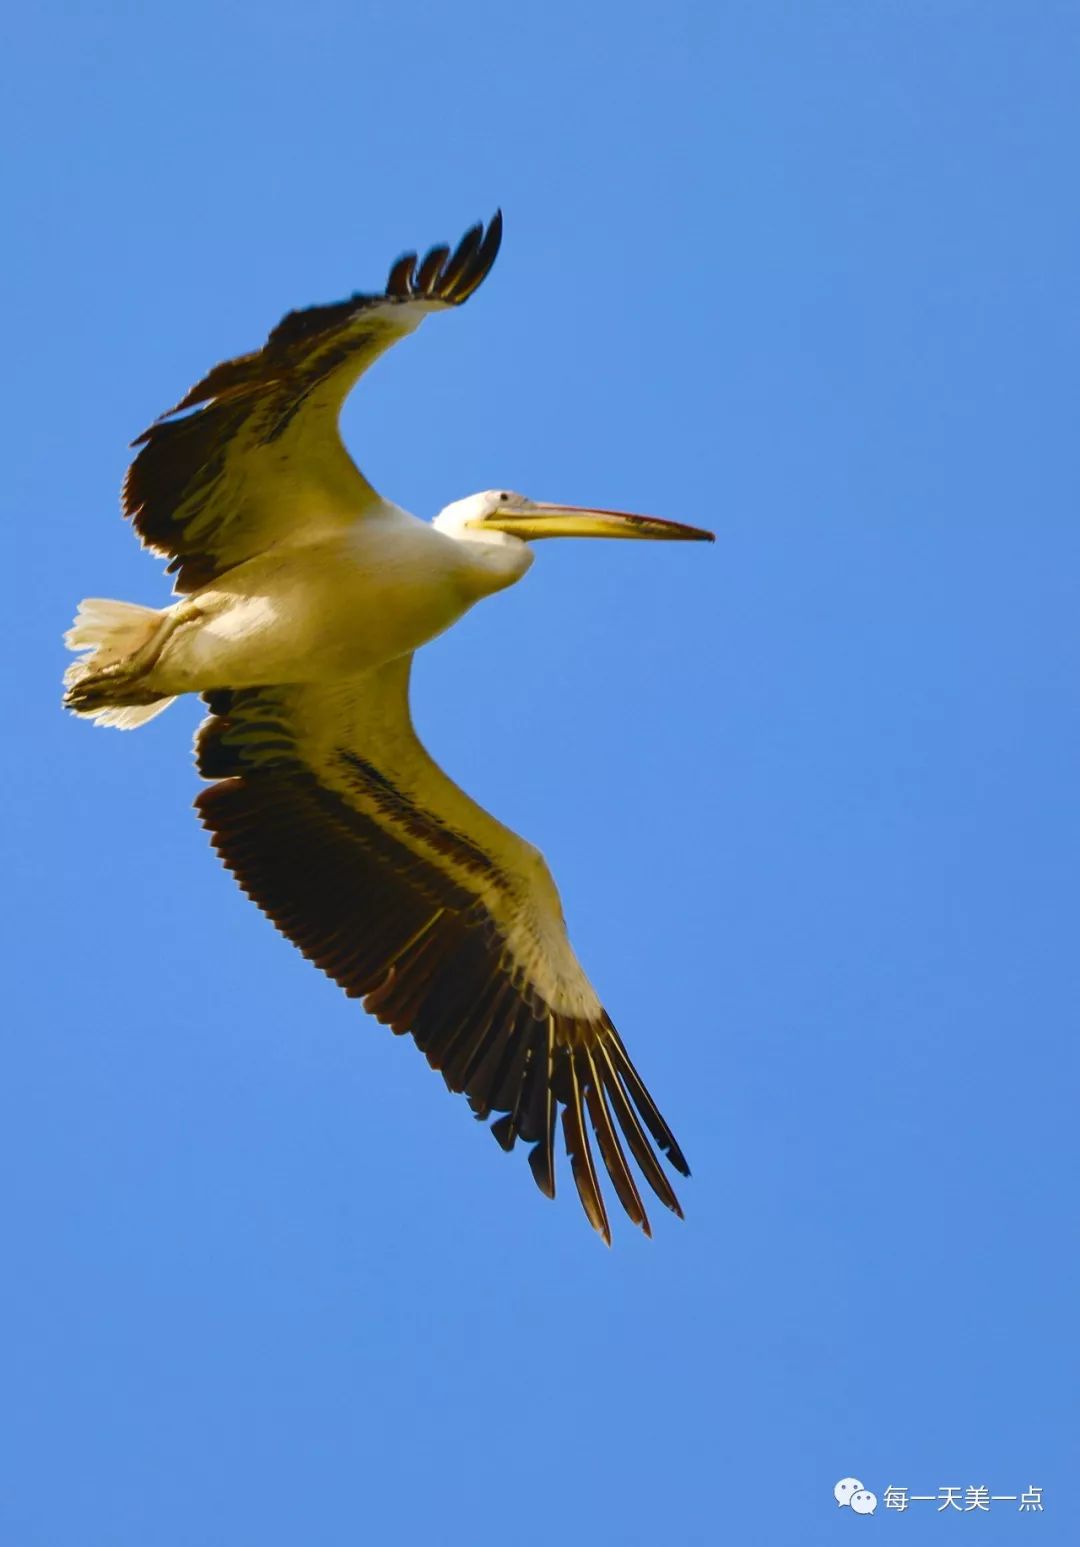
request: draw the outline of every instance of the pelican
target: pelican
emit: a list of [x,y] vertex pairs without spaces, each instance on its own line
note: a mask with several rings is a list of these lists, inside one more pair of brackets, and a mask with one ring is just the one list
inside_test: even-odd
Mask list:
[[122,508],[144,546],[168,558],[177,601],[160,609],[101,599],[83,600],[64,642],[80,656],[65,672],[65,706],[100,725],[128,729],[145,724],[183,693],[201,694],[209,710],[194,742],[197,771],[206,783],[194,804],[213,846],[244,892],[303,954],[396,1034],[409,1032],[451,1091],[463,1093],[506,1151],[521,1138],[538,1188],[554,1197],[557,1117],[583,1211],[607,1244],[612,1239],[589,1130],[621,1206],[646,1235],[652,1232],[624,1144],[653,1193],[681,1218],[681,1208],[656,1150],[683,1176],[688,1164],[571,948],[556,887],[540,852],[473,802],[431,759],[412,728],[408,696],[412,655],[483,599],[523,579],[542,537],[712,541],[711,532],[654,517],[535,501],[504,489],[452,502],[427,523],[381,497],[356,468],[338,434],[338,413],[356,380],[381,354],[429,316],[463,304],[486,279],[501,244],[499,212],[470,229],[453,252],[441,245],[394,262],[384,292],[289,312],[257,351],[220,363],[132,444],[139,449],[123,483]]

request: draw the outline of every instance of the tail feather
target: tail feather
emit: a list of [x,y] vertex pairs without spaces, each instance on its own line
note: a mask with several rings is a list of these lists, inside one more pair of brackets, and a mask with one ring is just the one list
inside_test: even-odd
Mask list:
[[78,715],[117,729],[133,729],[147,722],[173,703],[173,697],[148,697],[132,675],[124,673],[123,666],[151,642],[166,615],[160,610],[110,599],[90,598],[81,602],[71,628],[65,634],[64,641],[69,650],[88,652],[68,667],[64,675],[65,705]]
[[147,723],[168,708],[175,701],[173,696],[157,699],[147,704],[100,707],[95,709],[79,707],[73,703],[68,705],[77,716],[91,720],[98,726],[127,730],[135,729]]

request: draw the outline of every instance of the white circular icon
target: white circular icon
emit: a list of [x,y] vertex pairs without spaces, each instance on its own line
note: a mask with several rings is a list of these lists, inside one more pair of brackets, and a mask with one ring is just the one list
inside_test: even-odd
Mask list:
[[864,1491],[862,1482],[854,1478],[850,1477],[841,1480],[834,1486],[834,1495],[839,1506],[843,1507],[850,1504],[853,1495]]
[[878,1502],[877,1497],[871,1490],[858,1489],[851,1496],[849,1502],[853,1512],[860,1514],[871,1514],[875,1511]]

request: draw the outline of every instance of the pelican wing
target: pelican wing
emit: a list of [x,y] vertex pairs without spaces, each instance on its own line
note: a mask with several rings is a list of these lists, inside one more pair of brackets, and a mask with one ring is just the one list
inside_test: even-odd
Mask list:
[[648,1234],[649,1224],[623,1143],[657,1196],[679,1215],[679,1204],[655,1152],[655,1144],[681,1174],[688,1174],[686,1162],[570,947],[555,885],[540,853],[477,806],[432,761],[413,732],[408,708],[408,657],[343,684],[223,691],[206,695],[212,713],[198,732],[198,771],[213,782],[195,803],[217,851],[244,890],[303,953],[396,1033],[409,1032],[452,1091],[465,1092],[478,1119],[498,1114],[492,1130],[505,1150],[524,1140],[535,1180],[545,1195],[554,1196],[556,1127],[559,1114],[573,1176],[588,1219],[607,1241],[611,1237],[589,1133],[624,1210]]
[[355,519],[376,496],[346,454],[336,427],[341,404],[361,373],[393,343],[415,329],[428,313],[463,303],[483,281],[493,264],[501,238],[500,214],[489,225],[470,228],[455,251],[436,246],[419,265],[415,254],[407,254],[392,266],[384,295],[355,295],[346,301],[289,312],[258,351],[219,364],[134,443],[140,449],[125,478],[121,503],[145,546],[170,557],[178,592],[195,591],[228,569],[301,532],[306,538]]

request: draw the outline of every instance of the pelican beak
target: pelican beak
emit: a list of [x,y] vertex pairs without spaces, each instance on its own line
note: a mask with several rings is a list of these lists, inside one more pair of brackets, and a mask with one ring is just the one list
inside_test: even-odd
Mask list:
[[619,511],[560,505],[538,504],[500,509],[474,525],[506,532],[528,541],[558,537],[637,539],[693,541],[715,541],[714,534],[706,530],[664,519]]

